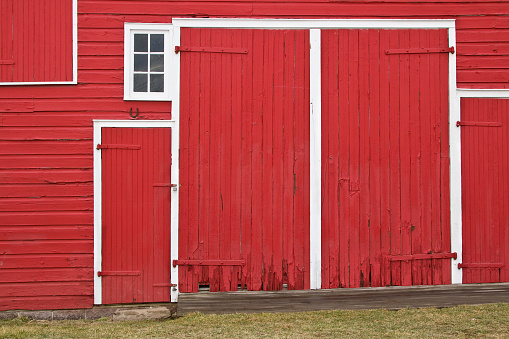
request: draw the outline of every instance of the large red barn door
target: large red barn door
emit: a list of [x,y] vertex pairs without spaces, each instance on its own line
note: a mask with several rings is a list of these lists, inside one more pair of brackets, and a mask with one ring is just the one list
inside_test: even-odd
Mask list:
[[181,29],[181,124],[180,143],[179,282],[179,292],[196,292],[202,284],[210,287],[210,291],[236,291],[239,287],[251,290],[281,290],[286,283],[289,289],[309,289],[309,31],[267,30]]
[[461,105],[461,142],[462,164],[462,214],[463,259],[460,265],[463,270],[463,283],[509,282],[509,247],[507,243],[509,234],[509,100],[485,99],[463,99]]
[[441,284],[450,282],[449,171],[449,152],[448,121],[449,114],[448,51],[447,30],[374,30],[322,30],[322,280],[324,288],[423,284]]
[[102,277],[102,304],[160,302],[170,302],[170,196],[171,134],[170,128],[102,128],[102,143],[98,146],[102,151],[102,269],[99,273]]

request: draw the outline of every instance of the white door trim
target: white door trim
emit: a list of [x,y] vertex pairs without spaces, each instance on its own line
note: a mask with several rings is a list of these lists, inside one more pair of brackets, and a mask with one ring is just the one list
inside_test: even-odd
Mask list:
[[[177,153],[174,149],[178,139],[178,132],[175,121],[169,120],[94,120],[93,125],[94,169],[93,173],[94,183],[94,304],[98,305],[102,303],[102,277],[98,277],[98,273],[102,268],[102,163],[101,150],[97,150],[97,145],[102,142],[102,128],[108,127],[125,128],[172,128],[172,156],[171,175],[172,183],[179,183],[173,180],[178,177],[178,160],[176,163],[174,158],[178,158]],[[171,195],[171,225],[178,223],[178,190],[172,190]],[[173,294],[177,293],[172,290],[172,300]]]

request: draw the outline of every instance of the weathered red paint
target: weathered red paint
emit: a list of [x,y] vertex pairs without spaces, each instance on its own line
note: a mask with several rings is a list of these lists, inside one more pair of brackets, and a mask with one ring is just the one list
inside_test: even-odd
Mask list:
[[461,135],[462,167],[463,255],[462,266],[464,283],[509,282],[509,246],[507,242],[509,238],[509,231],[507,226],[509,221],[509,167],[508,144],[509,122],[509,100],[485,99],[462,99],[461,103],[462,113],[462,120],[475,122],[480,124],[465,125],[461,126]]
[[72,0],[51,0],[47,1],[29,0],[1,0],[0,5],[0,82],[36,82],[73,81],[73,50],[72,39],[73,25]]
[[[129,110],[139,108],[139,119],[171,119],[171,102],[127,102],[123,100],[123,22],[170,23],[173,17],[194,16],[275,18],[400,18],[456,19],[458,88],[509,88],[509,46],[507,40],[509,1],[416,1],[412,0],[335,2],[297,0],[249,1],[158,1],[146,2],[136,1],[80,0],[78,4],[78,84],[74,86],[0,86],[0,240],[1,256],[0,309],[82,308],[93,306],[93,220],[92,133],[93,119],[130,119]],[[401,131],[390,119],[369,120],[370,131],[380,129],[380,139],[359,139],[359,162],[368,154],[379,152],[379,158],[369,158],[370,172],[359,171],[359,182],[340,181],[343,199],[350,199],[349,193],[364,192],[363,182],[369,181],[369,195],[359,199],[359,228],[328,228],[323,246],[327,254],[338,243],[347,250],[350,235],[359,235],[359,267],[366,268],[366,262],[370,262],[371,286],[379,286],[393,279],[392,270],[383,270],[380,253],[408,253],[408,243],[413,247],[429,248],[430,239],[443,239],[443,243],[431,241],[432,253],[449,252],[449,192],[430,189],[432,209],[422,214],[434,224],[445,226],[428,228],[424,218],[419,229],[421,242],[415,237],[402,248],[390,246],[389,230],[398,232],[398,204],[390,198],[399,194],[386,178],[390,178],[395,153],[388,142]],[[23,31],[23,43],[16,48],[17,55],[29,60],[23,64],[23,75],[38,81],[70,80],[70,17],[66,14],[44,16],[51,36],[56,37],[54,55],[46,58],[44,53],[22,53],[19,49],[41,50],[45,30],[26,29],[19,22],[14,28],[10,14],[15,4],[15,11],[35,9],[28,17],[34,24],[43,18],[41,9],[71,1],[0,0],[0,32]],[[199,201],[214,202],[208,194],[209,186],[230,178],[230,199],[240,201],[269,199],[261,189],[266,183],[263,179],[251,180],[253,171],[263,173],[263,128],[233,113],[231,124],[231,151],[232,161],[241,164],[240,177],[233,172],[221,172],[222,178],[201,182],[202,190],[188,190],[189,210],[180,210],[181,220],[208,225],[212,217],[207,206],[199,216],[188,211],[197,210]],[[449,187],[449,155],[447,115],[436,109],[429,122],[415,127],[409,120],[411,131],[436,127],[430,143],[430,166],[420,174],[434,186]],[[356,81],[362,89],[369,88],[369,101],[379,101],[390,97],[388,79],[400,76],[396,71],[365,81],[365,73],[373,74],[380,68],[388,67],[389,60],[368,52],[390,42],[387,37],[368,31],[369,47],[361,46],[358,61],[365,65]],[[263,103],[239,81],[240,58],[234,57],[231,74],[214,73],[213,81],[231,76],[231,88],[214,91],[231,95],[232,107],[240,107],[240,113],[255,108],[259,122]],[[233,239],[247,234],[254,239],[260,239],[263,231],[259,223],[254,230],[248,220],[266,217],[261,203],[236,205],[230,212],[230,224],[239,226],[224,231]],[[273,214],[282,218],[282,227],[272,234],[272,243],[280,243],[296,217],[306,220],[304,216],[282,206],[294,206],[293,183],[283,186],[283,193],[273,195]],[[274,115],[274,160],[283,156],[283,163],[292,164],[294,154],[281,147],[296,148],[295,140],[282,137],[302,133],[287,125],[282,133],[280,115]],[[348,254],[328,257],[329,266],[322,267],[332,286],[347,286],[350,281]],[[450,269],[443,259],[433,259],[423,266],[412,266],[411,276],[429,283],[428,272],[442,269],[442,274],[432,274],[432,284],[450,281]],[[329,176],[339,177],[339,166],[347,166],[345,143],[355,142],[356,135],[324,146],[330,154],[340,154],[339,158],[329,159]],[[210,170],[209,155],[196,149],[195,143],[185,161],[204,166],[180,169],[191,178],[204,177]],[[191,141],[210,132],[211,116],[203,115],[200,120],[183,120],[181,127]],[[329,222],[348,219],[357,222],[348,210],[334,208],[335,191],[328,190],[324,205]],[[275,263],[294,256],[294,251],[308,245],[305,234],[298,244],[286,241],[272,248]],[[340,126],[323,130],[325,140],[347,134],[351,122],[340,121],[338,115],[324,116],[329,125]],[[332,74],[348,72],[350,66],[344,60],[348,49],[333,49],[328,57]],[[444,53],[430,61],[430,83],[447,78],[449,70],[441,66],[449,56]],[[256,253],[261,258],[265,255],[259,241],[231,244],[230,253]],[[277,272],[275,279],[294,286],[307,276],[289,264],[286,274]],[[268,51],[258,49],[246,55],[245,72],[252,74]],[[12,59],[13,45],[7,34],[1,33],[0,60]],[[293,100],[282,100],[273,111],[283,110],[283,122],[293,117]],[[447,106],[449,98],[445,91],[430,97],[429,107]],[[208,252],[208,233],[201,232],[187,244],[192,249],[203,243]],[[293,176],[293,167],[272,168],[276,181]],[[294,53],[291,44],[282,45],[276,33],[272,53]],[[211,97],[189,101],[189,107],[203,111],[209,107]],[[291,98],[293,86],[274,87],[273,97]],[[201,79],[210,82],[211,74],[193,73],[181,79],[183,84]],[[12,75],[12,60],[0,64],[0,80]],[[332,96],[322,104],[348,110],[348,105]],[[274,59],[274,68],[290,74],[292,65]],[[262,277],[247,280],[244,276],[239,280],[261,288]],[[263,72],[254,73],[253,82],[263,88]],[[387,116],[397,105],[379,108],[381,116]],[[65,64],[59,78],[47,62],[53,66]],[[447,37],[439,35],[440,46],[448,47]],[[200,146],[211,147],[210,139],[200,139]],[[420,159],[411,150],[404,160]],[[264,263],[259,260],[252,268],[260,272]],[[365,125],[357,132],[359,137],[367,135]],[[210,62],[211,55],[201,54],[202,62]],[[303,262],[310,262],[303,251],[298,253]],[[304,231],[309,225],[304,221],[298,228]],[[365,32],[359,32],[360,41],[366,41]],[[181,237],[188,237],[186,228],[181,228]],[[242,39],[248,39],[248,31],[241,31]],[[254,140],[256,148],[241,140]],[[223,281],[231,274],[222,270]],[[208,270],[202,270],[201,277],[208,277]],[[394,275],[394,281],[401,280],[401,273]],[[365,228],[369,211],[369,233]],[[65,27],[57,30],[56,21]],[[62,6],[60,13],[70,13]],[[216,132],[224,127],[216,124]]]
[[435,53],[397,55],[384,53],[387,49],[443,48],[440,36],[446,40],[446,30],[327,30],[322,32],[322,88],[327,88],[322,97],[322,176],[324,185],[322,219],[322,280],[324,288],[449,283],[442,271],[443,259],[453,258],[448,249],[450,239],[441,236],[449,225],[440,215],[441,204],[446,202],[442,197],[450,188],[441,182],[440,151],[441,143],[448,145],[447,134],[441,133],[440,117],[447,121],[449,113],[447,100],[439,101],[440,93],[447,93],[448,77],[439,70],[448,67],[448,60]]
[[[102,278],[102,295],[104,304],[160,302],[170,302],[170,188],[157,183],[170,183],[171,150],[171,132],[169,128],[102,128],[102,142],[113,147],[102,148],[102,269],[99,274]],[[121,147],[126,144],[137,146],[128,148]]]
[[236,291],[239,285],[250,290],[281,290],[284,282],[291,289],[302,289],[308,287],[309,237],[309,76],[309,35],[308,31],[294,31],[195,29],[182,29],[181,44],[188,46],[248,49],[248,54],[210,53],[182,53],[181,58],[181,128],[180,217],[179,260],[195,260],[245,260],[246,264],[240,268],[211,265],[207,267],[180,267],[179,283],[181,292],[197,291],[200,285],[210,285],[210,291]]

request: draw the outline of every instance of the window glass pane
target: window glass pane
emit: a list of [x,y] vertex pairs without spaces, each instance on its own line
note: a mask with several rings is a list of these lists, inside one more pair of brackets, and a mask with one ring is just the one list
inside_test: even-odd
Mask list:
[[134,51],[137,52],[148,52],[148,34],[134,34]]
[[164,75],[162,74],[151,74],[150,77],[150,92],[164,92]]
[[136,92],[147,92],[147,81],[148,75],[146,74],[134,74],[134,80],[133,91]]
[[164,55],[162,54],[152,54],[150,57],[150,68],[151,72],[164,72]]
[[145,72],[149,71],[148,70],[148,55],[144,54],[135,54],[134,57],[134,71]]
[[164,34],[151,34],[150,41],[150,51],[153,52],[164,52]]

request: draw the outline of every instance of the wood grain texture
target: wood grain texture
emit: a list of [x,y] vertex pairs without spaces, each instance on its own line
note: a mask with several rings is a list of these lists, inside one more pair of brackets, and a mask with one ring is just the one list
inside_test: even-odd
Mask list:
[[[472,264],[474,267],[463,267],[463,283],[470,283],[507,282],[509,278],[507,239],[508,203],[509,203],[507,175],[509,163],[507,153],[508,141],[506,128],[509,122],[506,114],[509,101],[502,99],[462,99],[461,103],[462,113],[462,119],[481,122],[501,122],[501,127],[461,126],[462,152],[463,255],[463,264]],[[475,264],[482,264],[502,263],[502,268],[489,268],[475,267]]]
[[72,0],[51,0],[43,2],[32,0],[2,0],[0,4],[0,13],[2,20],[0,39],[2,47],[0,55],[1,60],[12,60],[14,65],[6,66],[0,66],[0,82],[37,82],[60,81],[72,81],[73,74],[72,29]]
[[217,46],[249,49],[248,54],[194,53],[182,52],[182,91],[181,112],[187,131],[181,135],[181,165],[185,170],[181,173],[182,197],[180,215],[181,219],[180,252],[182,259],[244,259],[247,265],[239,268],[217,266],[203,267],[180,267],[180,291],[187,292],[197,291],[200,285],[209,285],[211,291],[226,291],[237,290],[239,286],[251,290],[281,290],[286,283],[289,289],[302,289],[308,287],[309,235],[309,182],[305,181],[309,174],[309,94],[309,53],[305,48],[309,43],[308,32],[250,30],[182,29],[182,44],[197,46]]
[[389,262],[386,256],[435,253],[446,250],[450,241],[445,230],[450,226],[445,218],[440,220],[441,198],[449,191],[448,180],[440,166],[442,157],[446,158],[448,139],[441,128],[448,115],[446,96],[440,99],[440,93],[447,93],[448,76],[440,70],[447,67],[447,60],[436,54],[416,54],[388,55],[380,52],[390,48],[407,48],[443,45],[447,34],[445,30],[342,30],[328,30],[323,33],[322,48],[322,60],[326,60],[328,68],[323,71],[322,85],[329,90],[323,92],[323,128],[330,127],[322,136],[323,203],[327,210],[322,219],[324,233],[331,236],[322,239],[323,258],[329,263],[339,256],[340,270],[324,269],[322,276],[324,287],[352,287],[398,285],[444,284],[450,282],[443,272],[442,259]]

